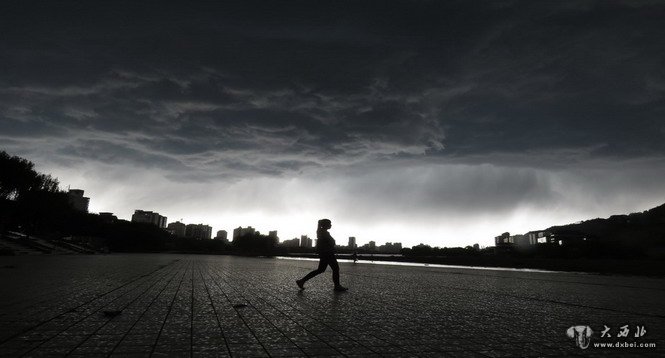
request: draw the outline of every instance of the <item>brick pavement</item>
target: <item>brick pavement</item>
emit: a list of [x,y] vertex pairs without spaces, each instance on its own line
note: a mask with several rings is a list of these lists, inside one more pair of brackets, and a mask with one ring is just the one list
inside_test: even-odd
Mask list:
[[[350,288],[349,292],[333,293],[329,271],[307,283],[306,291],[299,291],[293,281],[315,267],[316,263],[311,261],[195,255],[129,254],[125,255],[79,256],[0,257],[0,356],[76,356],[273,357],[309,357],[320,356],[367,357],[382,356],[393,357],[622,356],[662,356],[665,331],[665,287],[663,279],[575,274],[374,265],[341,263],[342,283]],[[643,337],[626,339],[636,343],[656,342],[657,349],[628,348],[624,349],[577,348],[565,332],[571,325],[590,325],[595,332],[591,342],[599,342],[600,330],[607,326],[615,338],[620,326],[644,326],[647,331]]]

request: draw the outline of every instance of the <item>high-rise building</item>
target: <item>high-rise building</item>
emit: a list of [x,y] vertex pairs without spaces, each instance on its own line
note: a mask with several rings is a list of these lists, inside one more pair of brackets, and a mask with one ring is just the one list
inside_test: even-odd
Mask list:
[[100,219],[105,223],[112,223],[116,222],[118,218],[113,213],[109,212],[100,212],[99,215]]
[[177,222],[169,223],[167,227],[167,228],[174,236],[181,237],[185,237],[186,233],[186,226],[183,222],[175,221]]
[[348,247],[351,249],[355,249],[357,247],[356,242],[356,238],[354,237],[349,237],[348,242]]
[[187,224],[185,231],[185,237],[189,238],[200,239],[211,239],[212,231],[212,227],[207,225],[201,224]]
[[190,238],[194,238],[195,236],[195,231],[197,231],[197,225],[195,224],[187,224],[186,227],[185,233],[185,237]]
[[370,241],[369,244],[369,249],[372,250],[376,249],[376,245],[375,241]]
[[78,189],[70,189],[67,196],[69,204],[75,209],[84,212],[88,212],[89,202],[90,199],[88,197],[84,197],[84,190]]
[[310,238],[306,235],[301,235],[300,242],[300,246],[303,247],[311,248],[313,243],[312,239]]
[[139,210],[135,210],[135,212],[132,216],[132,222],[147,223],[155,225],[161,228],[166,228],[167,217],[162,216],[158,213],[150,211]]
[[276,230],[272,231],[269,231],[268,237],[276,239],[278,239],[277,232]]
[[223,230],[218,230],[215,239],[217,240],[221,240],[226,242],[228,241],[227,236],[227,231]]
[[233,230],[233,239],[247,235],[254,234],[256,233],[256,231],[253,227],[249,226],[246,228],[239,227]]

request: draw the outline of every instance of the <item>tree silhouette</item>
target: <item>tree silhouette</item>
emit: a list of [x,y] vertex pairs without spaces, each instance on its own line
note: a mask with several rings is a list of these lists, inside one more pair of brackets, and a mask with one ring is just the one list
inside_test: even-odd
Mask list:
[[274,255],[277,248],[277,239],[269,236],[254,233],[234,238],[231,244],[241,253],[253,255]]
[[4,151],[0,151],[0,199],[4,199],[17,200],[28,192],[35,191],[57,192],[59,189],[59,183],[57,179],[45,174],[40,174],[34,170],[34,163],[25,159],[15,156],[11,156]]

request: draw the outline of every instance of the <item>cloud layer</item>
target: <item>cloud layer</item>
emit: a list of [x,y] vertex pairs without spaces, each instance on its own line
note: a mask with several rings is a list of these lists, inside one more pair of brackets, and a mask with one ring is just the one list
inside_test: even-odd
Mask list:
[[[386,220],[406,228],[413,222],[451,233],[441,215],[459,216],[463,226],[489,216],[498,222],[525,208],[540,208],[543,221],[566,220],[555,211],[567,207],[581,216],[640,208],[662,201],[664,192],[652,183],[662,170],[665,153],[665,92],[663,3],[605,1],[541,3],[485,2],[245,2],[152,7],[133,3],[95,4],[50,4],[23,2],[9,5],[0,18],[0,138],[4,150],[28,157],[68,182],[85,187],[111,211],[126,212],[140,205],[167,205],[161,197],[188,208],[207,205],[209,196],[195,194],[223,187],[216,199],[237,204],[235,197],[257,192],[256,220],[272,221],[303,192],[321,205],[312,212],[338,214],[359,229],[364,221],[380,227]],[[111,199],[110,192],[126,192],[147,191],[145,202],[122,203]],[[97,172],[116,173],[113,183],[98,184]],[[162,180],[159,193],[146,180]],[[637,194],[631,185],[636,180],[644,182]],[[167,210],[187,216],[174,206]],[[564,194],[577,189],[579,197]]]

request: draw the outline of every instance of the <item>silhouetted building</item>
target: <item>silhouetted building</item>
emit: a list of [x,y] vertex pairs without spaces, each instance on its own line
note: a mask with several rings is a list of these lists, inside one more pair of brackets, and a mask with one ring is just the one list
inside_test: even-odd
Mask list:
[[500,235],[495,237],[495,253],[499,253],[510,252],[514,250],[514,243],[512,242],[511,241],[509,232],[505,232]]
[[510,244],[510,236],[509,232],[505,232],[505,233],[495,237],[495,246],[497,246],[497,247],[501,245]]
[[370,242],[361,246],[360,248],[364,250],[371,251],[376,251],[376,244],[374,241],[370,241]]
[[356,242],[356,238],[354,237],[349,237],[348,242],[348,248],[353,249],[355,249],[357,247]]
[[519,235],[511,235],[509,241],[514,244],[518,246],[528,246],[528,237],[525,235],[521,235],[517,234]]
[[384,253],[400,253],[400,252],[402,248],[402,244],[400,243],[393,243],[389,242],[385,244],[378,247],[378,251]]
[[169,223],[167,227],[167,228],[170,233],[175,236],[180,237],[185,237],[186,233],[186,226],[183,222],[175,221],[177,222]]
[[226,242],[228,242],[227,233],[227,231],[223,230],[219,230],[216,235],[215,240],[220,240]]
[[311,238],[310,238],[306,235],[302,235],[300,239],[300,246],[309,248],[313,247],[313,242]]
[[516,250],[520,251],[531,250],[536,244],[549,242],[549,233],[542,231],[534,231],[521,235],[520,234],[512,235],[508,232],[503,233],[500,235],[495,237],[495,252],[499,253],[504,252],[511,252]]
[[88,212],[89,200],[91,200],[87,197],[84,197],[84,190],[78,189],[70,189],[68,192],[68,200],[70,205],[75,209],[84,212]]
[[256,233],[256,231],[253,227],[249,226],[246,228],[239,227],[233,230],[233,239],[244,236],[248,235],[252,235]]
[[275,239],[279,240],[278,239],[277,232],[276,230],[272,231],[269,231],[268,237]]
[[479,251],[480,249],[480,247],[478,243],[477,243],[473,245],[473,249],[476,251]]
[[548,235],[543,235],[546,239],[546,243],[555,244],[569,246],[569,247],[583,245],[594,244],[597,242],[596,238],[585,233],[580,231],[570,230],[560,230],[555,233],[545,233]]
[[99,216],[102,222],[107,223],[115,223],[117,220],[117,216],[110,212],[101,212],[100,211]]
[[296,238],[289,240],[284,240],[286,241],[282,242],[282,246],[287,247],[299,247],[300,245],[300,239]]
[[135,210],[135,212],[132,216],[132,222],[145,223],[153,224],[161,228],[166,228],[166,224],[167,218],[155,212],[149,211],[139,210]]
[[187,224],[185,232],[185,237],[189,238],[200,239],[211,239],[212,227],[207,225],[201,224]]
[[553,243],[554,239],[552,234],[546,231],[531,231],[526,233],[525,235],[527,242],[531,245],[547,243]]

